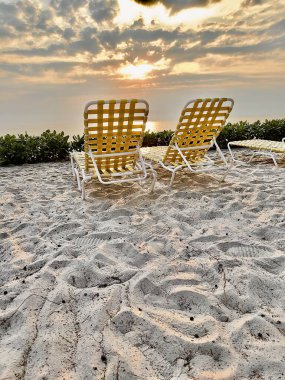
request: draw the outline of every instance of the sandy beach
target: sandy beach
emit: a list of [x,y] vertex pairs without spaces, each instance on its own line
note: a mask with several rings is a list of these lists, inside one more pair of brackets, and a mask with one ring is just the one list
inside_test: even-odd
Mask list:
[[261,379],[270,380],[285,379],[285,163],[276,169],[270,160],[260,160],[252,165],[234,167],[223,184],[207,175],[177,174],[172,191],[166,187],[170,175],[160,169],[155,192],[151,195],[143,191],[137,184],[108,187],[93,183],[87,186],[87,201],[82,201],[71,173],[69,162],[0,167],[0,258],[0,380],[87,380],[91,379],[120,380],[218,380]]

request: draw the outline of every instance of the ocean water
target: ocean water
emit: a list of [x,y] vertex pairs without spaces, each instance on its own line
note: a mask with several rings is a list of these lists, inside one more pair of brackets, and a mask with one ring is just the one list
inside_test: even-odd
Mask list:
[[[21,134],[26,132],[30,135],[34,135],[35,136],[39,135],[47,129],[54,130],[58,132],[64,131],[65,135],[69,135],[71,137],[74,135],[83,135],[84,128],[81,122],[77,125],[76,123],[64,124],[56,124],[58,125],[39,123],[39,125],[34,125],[28,124],[19,126],[11,124],[5,125],[0,126],[0,136],[7,134]],[[154,131],[173,130],[176,128],[177,122],[175,121],[152,121],[148,121],[146,126],[146,130],[150,131]]]

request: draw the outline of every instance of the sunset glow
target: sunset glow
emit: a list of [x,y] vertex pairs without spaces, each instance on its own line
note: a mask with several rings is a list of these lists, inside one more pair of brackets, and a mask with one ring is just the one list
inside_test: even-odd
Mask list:
[[121,74],[122,74],[128,79],[138,79],[142,80],[146,78],[147,76],[153,69],[152,65],[147,64],[143,64],[135,65],[129,64],[131,65],[128,65],[119,70]]
[[[76,133],[81,119],[82,104],[91,100],[115,98],[145,98],[150,104],[150,120],[168,121],[176,119],[178,111],[189,98],[219,96],[231,97],[242,106],[234,108],[232,118],[252,120],[258,118],[283,117],[285,76],[285,31],[284,27],[285,11],[285,0],[174,0],[157,0],[149,7],[132,0],[0,0],[0,96],[1,100],[0,111],[1,134],[16,131],[24,132],[32,127],[36,132],[47,127],[63,129],[70,125]],[[14,113],[14,103],[18,108],[18,113]],[[23,113],[29,121],[23,121]]]
[[191,24],[191,26],[199,24],[202,21],[217,14],[222,11],[221,7],[217,5],[210,8],[194,8],[181,10],[180,12],[174,14],[170,14],[169,10],[161,4],[158,4],[151,7],[146,7],[140,4],[135,3],[133,0],[118,0],[120,9],[117,17],[115,21],[120,24],[130,24],[139,18],[142,18],[146,25],[151,25],[152,22],[156,22],[162,25],[175,27],[180,26],[185,26]]

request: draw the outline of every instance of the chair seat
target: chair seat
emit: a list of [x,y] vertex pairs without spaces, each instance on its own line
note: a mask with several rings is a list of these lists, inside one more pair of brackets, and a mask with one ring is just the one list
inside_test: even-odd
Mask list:
[[278,141],[274,141],[258,139],[252,139],[252,140],[232,141],[231,140],[230,145],[238,146],[248,148],[250,149],[265,150],[277,153],[285,153],[285,143],[283,142]]
[[141,148],[141,152],[143,156],[144,157],[148,159],[153,161],[158,162],[162,161],[162,160],[165,155],[168,148],[168,146],[155,146],[151,147],[147,147]]
[[[140,171],[137,167],[130,165],[126,165],[125,167],[119,166],[106,169],[99,169],[100,175],[103,177],[108,177],[118,175],[122,175],[127,172],[131,172],[133,174],[139,174],[143,171],[141,169]],[[72,154],[75,161],[80,169],[81,170],[85,170],[85,152],[76,152]],[[92,169],[91,175],[95,177],[97,177],[95,170]]]
[[[168,148],[168,146],[155,146],[151,147],[147,147],[141,148],[141,152],[144,158],[154,161],[158,163],[163,161],[163,157],[164,158]],[[209,162],[206,158],[202,158],[198,161],[192,162],[189,161],[190,164],[195,166],[196,165],[203,165],[203,164],[207,165]],[[186,166],[186,164],[182,162],[183,163],[176,161],[178,162],[168,162],[172,165],[175,166],[179,166],[181,165]]]

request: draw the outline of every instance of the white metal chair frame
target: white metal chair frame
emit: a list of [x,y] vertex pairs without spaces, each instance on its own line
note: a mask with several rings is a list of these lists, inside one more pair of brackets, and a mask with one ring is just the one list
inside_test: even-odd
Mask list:
[[[105,157],[110,157],[128,155],[130,154],[128,152],[124,153],[119,153],[99,155],[94,155],[90,150],[88,154],[92,161],[96,175],[100,183],[105,184],[111,184],[128,182],[141,181],[145,180],[148,174],[147,171],[147,166],[150,170],[153,178],[150,188],[150,192],[153,192],[156,180],[157,175],[151,164],[145,162],[141,154],[139,146],[137,150],[139,157],[138,161],[136,164],[136,168],[142,172],[142,176],[133,177],[128,179],[120,179],[114,180],[104,181],[101,175],[96,162],[96,158]],[[80,180],[80,175],[78,170],[74,162],[73,156],[71,154],[71,160],[72,172],[74,176],[77,180],[79,190],[82,191],[82,199],[85,199],[85,185],[89,182],[94,179],[94,174],[92,177],[92,173],[87,174],[83,168],[81,171],[82,180]],[[129,172],[117,173],[110,173],[109,176],[112,177],[130,176],[135,174],[130,171]]]
[[[145,162],[141,153],[140,147],[141,146],[137,145],[135,150],[127,151],[120,153],[113,153],[93,154],[91,148],[89,148],[89,153],[85,152],[91,159],[94,167],[95,175],[98,179],[100,183],[105,184],[125,183],[126,182],[142,181],[146,179],[148,175],[148,169],[149,169],[153,178],[150,188],[150,192],[153,192],[157,176],[157,174],[150,163]],[[109,180],[107,181],[103,179],[95,159],[101,158],[118,157],[127,156],[131,155],[138,155],[138,158],[135,164],[135,168],[139,171],[141,171],[141,174],[135,173],[131,171],[127,171],[119,173],[108,173],[108,177],[117,177],[132,176],[132,178],[124,179]],[[93,176],[91,167],[88,174],[84,169],[81,169],[81,175],[82,179],[80,179],[80,175],[79,171],[76,166],[75,161],[73,156],[77,152],[72,152],[70,156],[71,160],[71,166],[73,175],[77,180],[78,188],[82,193],[82,199],[85,200],[85,185],[89,182],[94,179],[94,173]],[[84,113],[87,111],[89,106],[98,103],[97,101],[93,101],[86,104],[84,111]],[[149,105],[145,100],[137,99],[137,102],[144,103],[146,106],[148,112]],[[109,104],[111,101],[105,101],[105,104]]]
[[[199,146],[180,148],[176,142],[172,145],[170,147],[178,151],[179,154],[184,162],[184,163],[177,166],[171,165],[166,165],[161,161],[157,162],[165,169],[172,173],[170,182],[169,187],[171,188],[177,171],[186,167],[188,168],[190,172],[196,173],[200,173],[213,171],[218,170],[225,170],[225,171],[220,181],[224,181],[228,173],[232,166],[232,164],[228,163],[217,142],[214,135],[210,145]],[[203,158],[207,158],[207,162],[198,162],[195,164],[190,164],[189,162],[183,153],[183,151],[207,149],[213,148],[211,147],[215,146],[218,153],[224,164],[222,165],[215,165],[215,161],[211,159],[205,154]],[[196,102],[197,98],[187,102],[184,108],[185,109],[192,103]],[[233,99],[227,97],[227,101],[231,102],[231,108],[233,107],[234,103]],[[201,167],[205,167],[201,169],[195,167]]]
[[[261,148],[259,150],[255,150],[250,158],[247,162],[248,163],[250,163],[254,157],[258,155],[261,156],[265,156],[270,157],[273,161],[275,166],[278,167],[278,164],[276,160],[276,153],[270,150],[266,150]],[[231,156],[232,161],[243,164],[246,163],[242,161],[235,158],[232,151],[231,146],[232,145],[234,146],[235,144],[231,142],[230,141],[227,145],[229,152]],[[251,149],[251,150],[253,149],[249,147],[245,147],[241,146],[241,148],[247,149]],[[284,143],[285,143],[285,139],[284,137],[281,141]]]
[[[195,173],[209,172],[215,170],[222,170],[227,169],[220,181],[224,181],[231,167],[228,163],[225,157],[217,143],[215,138],[213,138],[213,143],[208,146],[201,146],[190,148],[189,147],[185,148],[179,148],[176,143],[170,147],[177,150],[183,160],[185,164],[177,166],[166,165],[161,161],[158,162],[163,168],[173,173],[172,174],[169,186],[171,188],[177,171],[186,167],[192,172]],[[215,162],[206,155],[204,157],[209,163],[204,162],[195,164],[196,165],[191,165],[187,159],[183,154],[183,150],[192,150],[212,148],[214,146],[215,146],[219,155],[224,163],[224,165],[214,167]],[[197,166],[204,167],[203,169],[196,169]]]

